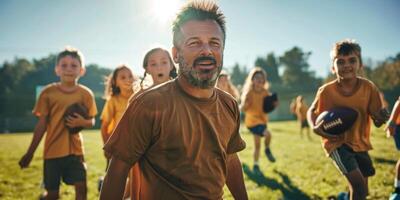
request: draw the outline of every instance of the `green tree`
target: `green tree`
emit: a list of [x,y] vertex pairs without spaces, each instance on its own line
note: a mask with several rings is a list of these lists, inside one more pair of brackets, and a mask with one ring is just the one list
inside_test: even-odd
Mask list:
[[281,79],[278,72],[279,64],[278,60],[274,55],[274,53],[270,52],[272,53],[267,54],[266,58],[258,57],[255,62],[255,66],[259,66],[260,67],[266,71],[268,77],[268,81],[272,83],[272,85],[276,85],[281,83]]
[[238,63],[234,63],[236,64],[232,67],[231,78],[232,83],[236,86],[241,86],[243,85],[248,73],[246,69],[246,67],[241,67]]
[[309,68],[308,59],[312,52],[305,52],[297,47],[293,47],[293,48],[285,52],[284,55],[279,58],[280,62],[285,68],[282,77],[282,81],[284,86],[288,88],[299,90],[314,90],[321,82],[315,77],[315,73],[308,70]]

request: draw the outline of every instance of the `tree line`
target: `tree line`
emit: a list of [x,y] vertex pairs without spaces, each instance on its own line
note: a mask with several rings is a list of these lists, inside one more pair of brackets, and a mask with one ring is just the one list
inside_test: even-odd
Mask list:
[[[35,103],[37,86],[43,86],[59,80],[54,71],[56,56],[52,54],[48,56],[40,59],[28,60],[24,58],[16,58],[12,61],[6,61],[0,67],[0,120],[0,133],[7,124],[4,119],[10,118],[33,117],[31,111]],[[263,57],[257,57],[253,65],[263,68],[267,73],[271,91],[277,92],[282,96],[293,97],[299,94],[314,94],[319,86],[323,83],[332,79],[332,75],[322,78],[316,76],[315,72],[310,70],[310,66],[308,60],[312,53],[305,51],[298,47],[294,47],[284,52],[282,56],[277,56],[272,52]],[[396,56],[387,58],[375,64],[368,62],[364,68],[363,75],[373,81],[384,93],[391,106],[400,93],[400,52]],[[100,112],[105,101],[100,97],[102,97],[104,89],[104,77],[111,73],[112,69],[93,64],[86,65],[86,74],[78,81],[82,84],[92,89],[95,95],[98,109]],[[239,87],[243,84],[250,69],[237,63],[234,66],[226,67],[229,71],[233,84]]]

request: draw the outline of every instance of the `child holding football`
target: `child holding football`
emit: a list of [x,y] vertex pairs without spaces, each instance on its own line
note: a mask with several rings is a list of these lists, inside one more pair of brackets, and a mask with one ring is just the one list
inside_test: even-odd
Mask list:
[[[386,127],[385,129],[387,133],[388,136],[393,136],[397,150],[400,150],[400,95],[394,106],[391,114]],[[400,158],[397,162],[396,167],[394,184],[395,190],[393,194],[391,195],[390,200],[400,199]]]
[[[335,80],[325,84],[319,88],[314,101],[307,113],[307,118],[310,125],[316,134],[322,136],[322,142],[324,150],[345,178],[347,179],[350,192],[346,195],[351,199],[361,200],[366,199],[368,192],[368,177],[373,176],[375,172],[371,159],[368,153],[372,148],[370,140],[370,135],[371,117],[376,127],[380,126],[387,120],[387,116],[382,112],[383,108],[378,88],[370,81],[357,75],[362,68],[361,51],[361,47],[353,40],[346,39],[335,43],[331,51],[332,66],[331,70],[336,76]],[[347,107],[355,110],[359,114],[352,127],[340,135],[329,135],[322,130],[323,120],[319,124],[315,124],[315,120],[320,113],[337,107]]]
[[[49,84],[43,89],[33,110],[33,114],[39,118],[34,130],[33,138],[27,152],[19,162],[20,167],[24,168],[28,167],[41,140],[46,132],[44,148],[44,167],[43,171],[44,175],[44,186],[46,190],[42,197],[45,199],[59,199],[59,190],[61,178],[67,185],[75,185],[76,199],[86,199],[87,195],[86,170],[86,166],[83,156],[84,154],[82,136],[80,133],[70,134],[67,127],[92,127],[95,122],[94,117],[97,112],[93,93],[90,89],[82,85],[78,84],[78,79],[85,74],[85,69],[81,52],[76,49],[68,47],[57,55],[55,71],[60,80],[59,82]],[[64,118],[64,114],[68,107],[75,103],[79,103],[87,108],[89,118],[84,118],[77,113]]]
[[259,67],[254,67],[250,72],[245,81],[243,89],[241,109],[245,112],[245,124],[246,126],[254,136],[254,143],[255,145],[253,157],[254,159],[253,171],[257,173],[260,172],[258,160],[259,160],[260,148],[260,142],[262,137],[265,137],[264,141],[265,147],[264,151],[267,157],[271,162],[275,162],[275,158],[272,153],[270,149],[271,136],[271,132],[267,128],[267,124],[268,118],[267,114],[263,110],[263,102],[264,98],[270,94],[268,90],[268,83],[266,77],[267,76],[265,71]]

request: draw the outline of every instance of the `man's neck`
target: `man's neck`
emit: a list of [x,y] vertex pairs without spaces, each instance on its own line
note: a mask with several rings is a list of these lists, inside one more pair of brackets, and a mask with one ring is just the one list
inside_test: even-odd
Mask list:
[[181,76],[178,77],[177,81],[181,88],[188,94],[194,97],[199,98],[209,98],[212,96],[214,89],[214,87],[209,88],[205,89],[197,87],[194,86],[189,83],[185,77],[181,75]]

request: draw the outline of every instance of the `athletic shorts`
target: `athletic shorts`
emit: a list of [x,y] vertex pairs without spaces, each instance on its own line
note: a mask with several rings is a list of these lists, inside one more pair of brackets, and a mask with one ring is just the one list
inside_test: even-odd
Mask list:
[[400,125],[396,125],[395,128],[394,134],[393,136],[395,143],[395,147],[396,145],[397,150],[400,150]]
[[333,161],[335,165],[339,170],[342,174],[346,174],[358,168],[360,170],[364,177],[369,177],[374,175],[375,173],[375,169],[373,165],[372,161],[367,151],[361,152],[354,152],[352,148],[345,144],[343,144],[343,145],[334,150],[329,156]]
[[307,120],[303,120],[301,123],[301,128],[305,128],[309,127],[308,121]]
[[248,127],[248,128],[252,134],[257,135],[263,137],[264,135],[264,131],[265,131],[267,127],[264,123],[264,125],[257,125],[252,127]]
[[45,189],[49,191],[54,191],[59,190],[60,182],[62,177],[63,182],[69,185],[71,185],[78,182],[82,182],[86,181],[86,168],[82,154],[81,156],[74,155],[69,155],[64,157],[51,159],[44,159],[44,181]]

